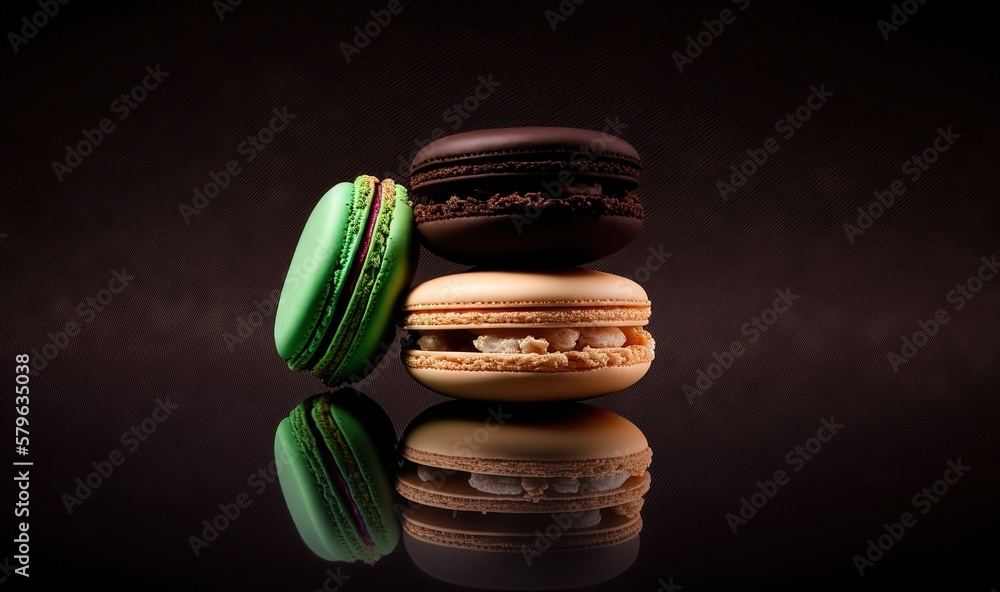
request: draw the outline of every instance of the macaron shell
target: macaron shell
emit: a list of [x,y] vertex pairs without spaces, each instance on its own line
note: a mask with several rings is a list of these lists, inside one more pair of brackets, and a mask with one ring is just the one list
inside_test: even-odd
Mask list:
[[438,393],[457,398],[493,401],[532,402],[588,399],[620,391],[638,382],[649,370],[650,362],[624,366],[614,366],[582,371],[548,372],[509,372],[444,370],[433,368],[406,368],[411,376],[422,385]]
[[[375,359],[389,349],[395,329],[393,322],[397,314],[400,299],[410,283],[416,266],[416,246],[412,239],[413,218],[412,209],[407,202],[408,196],[404,186],[394,185],[394,197],[386,201],[379,216],[386,214],[388,227],[380,258],[371,260],[373,270],[372,279],[366,285],[359,284],[355,297],[365,301],[358,304],[354,314],[361,318],[352,324],[354,337],[347,351],[328,384],[334,385],[339,379],[359,380],[380,361]],[[374,256],[370,250],[368,259]]]
[[303,369],[316,352],[322,333],[330,323],[328,301],[336,299],[336,289],[342,282],[346,270],[342,262],[351,258],[357,246],[356,241],[348,241],[348,222],[354,207],[355,195],[353,183],[340,183],[328,191],[315,206],[302,232],[284,281],[275,317],[274,338],[279,355],[297,369]]
[[359,503],[369,535],[376,544],[376,549],[380,555],[385,555],[392,551],[398,543],[400,533],[398,524],[393,508],[392,486],[388,476],[397,469],[394,464],[388,464],[385,450],[391,450],[395,440],[390,421],[380,409],[381,417],[368,413],[355,405],[350,408],[336,401],[344,398],[335,393],[329,409],[330,415],[350,450],[352,458],[343,460],[335,455],[355,500],[362,500],[365,496],[370,502],[363,504]]
[[639,284],[627,278],[588,269],[573,268],[565,270],[535,271],[474,271],[435,278],[418,285],[406,297],[403,308],[407,311],[438,309],[456,309],[568,307],[631,306],[649,307],[649,301],[645,291]]
[[409,312],[404,318],[404,327],[409,330],[438,330],[488,328],[510,328],[515,326],[532,327],[595,327],[608,326],[612,327],[643,326],[647,324],[651,311],[648,305],[586,307],[582,306],[566,306],[555,308],[495,308],[467,309],[454,308],[422,309]]
[[354,555],[340,533],[332,525],[324,497],[317,485],[293,433],[288,418],[284,418],[276,431],[274,447],[276,463],[279,468],[278,475],[284,499],[300,536],[312,552],[329,561],[354,561]]
[[[604,409],[580,403],[538,404],[492,404],[450,400],[427,409],[410,423],[399,444],[400,454],[406,459],[431,466],[461,470],[478,471],[480,466],[477,461],[488,458],[492,465],[501,460],[517,461],[510,466],[526,467],[537,463],[538,469],[525,473],[494,466],[494,474],[523,475],[543,474],[569,476],[590,476],[613,473],[627,467],[633,475],[641,475],[650,462],[647,457],[641,465],[633,465],[630,456],[649,454],[648,442],[642,432],[628,419]],[[552,466],[562,464],[579,465],[579,472],[552,472]],[[413,451],[431,456],[427,457],[413,456]]]
[[[543,531],[556,520],[551,516],[535,514],[500,514],[480,512],[462,512],[457,514],[453,511],[430,507],[422,507],[415,510],[403,511],[404,527],[413,532],[412,525],[443,535],[469,535],[482,538],[497,537],[517,539],[514,549],[519,550],[520,544],[531,544],[524,537],[534,539],[537,535],[536,530]],[[577,538],[576,545],[584,541],[580,539],[590,539],[590,544],[594,543],[597,535],[608,533],[620,533],[614,538],[604,538],[605,543],[612,544],[635,535],[641,526],[641,517],[637,514],[630,517],[616,514],[608,509],[601,512],[601,521],[593,526],[563,529],[560,537],[552,541],[554,547],[570,547],[575,545],[559,545],[567,538]],[[583,509],[566,511],[570,518]],[[443,536],[437,542],[448,544],[447,536]]]
[[610,580],[626,571],[635,561],[639,553],[640,539],[637,534],[615,545],[565,550],[551,549],[539,556],[532,556],[530,565],[523,552],[500,552],[475,546],[471,539],[466,545],[452,544],[446,546],[404,531],[403,538],[404,544],[411,559],[417,567],[432,577],[463,587],[502,590],[547,590],[570,589],[595,585]]
[[[565,161],[581,175],[589,176],[596,164],[605,161],[619,161],[637,168],[640,164],[640,158],[634,147],[627,142],[610,134],[584,129],[560,127],[516,127],[512,128],[478,130],[455,134],[438,139],[423,147],[415,156],[411,165],[411,177],[417,178],[413,186],[415,190],[424,185],[460,180],[482,178],[513,173],[501,167],[505,163],[545,163]],[[434,180],[421,183],[418,179],[431,169],[449,170],[462,165],[473,166],[478,165],[500,165],[500,170],[495,172],[463,171],[457,175],[435,176]],[[635,185],[639,180],[631,175],[620,175],[621,179]],[[556,165],[555,172],[568,167]],[[533,169],[522,164],[519,169]],[[607,173],[600,176],[616,176]],[[551,171],[552,167],[542,168]]]
[[631,477],[618,488],[602,492],[558,493],[550,488],[537,500],[527,498],[523,495],[509,495],[484,493],[472,488],[465,479],[447,479],[443,484],[435,481],[424,482],[418,477],[415,466],[410,464],[398,474],[396,489],[402,497],[420,504],[444,509],[476,512],[525,513],[571,512],[605,508],[627,504],[641,504],[650,486],[650,476],[648,472],[640,476]]

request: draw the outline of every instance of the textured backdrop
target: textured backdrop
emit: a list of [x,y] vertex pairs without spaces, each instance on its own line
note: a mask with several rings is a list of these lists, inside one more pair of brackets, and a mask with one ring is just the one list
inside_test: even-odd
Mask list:
[[[322,387],[312,376],[289,372],[273,350],[273,300],[308,212],[327,187],[365,172],[405,180],[411,154],[441,134],[489,127],[555,125],[613,131],[635,146],[643,158],[644,233],[626,249],[590,266],[640,280],[652,298],[657,361],[639,385],[592,402],[630,418],[646,433],[654,452],[640,558],[613,589],[690,591],[742,587],[989,590],[1000,582],[986,560],[997,555],[1000,444],[997,397],[999,280],[991,280],[998,250],[998,72],[995,9],[928,4],[878,2],[832,8],[721,1],[707,3],[539,2],[535,6],[369,2],[346,7],[282,7],[256,2],[205,2],[108,5],[74,2],[25,29],[39,5],[5,2],[3,65],[2,209],[0,238],[3,374],[13,383],[15,354],[35,351],[31,386],[31,580],[39,590],[69,581],[75,590],[313,590],[323,587],[328,567],[300,542],[268,468],[275,425],[296,404]],[[411,381],[393,352],[359,388],[385,407],[399,432],[420,410],[443,399]],[[451,589],[417,571],[402,548],[372,567],[344,566],[342,591]],[[917,522],[861,577],[853,560],[908,510]],[[250,504],[207,546],[193,550],[189,539],[243,493]],[[737,521],[742,505],[780,469],[790,477],[745,523]],[[971,468],[934,503],[924,494],[957,460]],[[415,282],[463,269],[423,251]],[[827,442],[812,441],[824,420],[843,425]],[[3,404],[3,431],[14,429],[13,396]],[[3,586],[24,586],[7,561]],[[735,341],[745,353],[726,358]]]

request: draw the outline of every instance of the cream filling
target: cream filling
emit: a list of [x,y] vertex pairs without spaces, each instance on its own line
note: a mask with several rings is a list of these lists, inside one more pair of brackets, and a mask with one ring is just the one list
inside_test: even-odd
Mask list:
[[[494,475],[470,472],[457,472],[461,478],[468,474],[468,484],[479,492],[500,495],[522,495],[534,501],[541,499],[545,491],[551,487],[554,491],[565,494],[609,491],[621,487],[630,477],[629,471],[621,471],[600,477],[550,477],[544,478]],[[598,525],[601,520],[600,509],[593,509],[572,514],[573,518],[573,528],[583,528]],[[437,487],[441,485],[446,477],[441,469],[415,463],[418,477],[424,482],[436,482]],[[630,517],[637,515],[643,504],[641,500],[610,507],[611,512]],[[456,473],[450,470],[448,474]]]
[[[620,471],[610,475],[595,477],[550,477],[546,478],[493,475],[469,472],[468,484],[479,492],[503,495],[518,495],[525,494],[529,497],[539,497],[550,487],[556,492],[566,494],[609,491],[620,487],[630,476],[627,471]],[[417,463],[417,475],[424,483],[441,478],[441,470]]]
[[628,326],[623,328],[613,327],[475,329],[463,330],[431,330],[421,331],[416,342],[422,351],[448,352],[474,352],[506,354],[541,354],[574,351],[582,351],[587,348],[620,348],[626,345],[643,345],[652,353],[656,344],[641,327]]

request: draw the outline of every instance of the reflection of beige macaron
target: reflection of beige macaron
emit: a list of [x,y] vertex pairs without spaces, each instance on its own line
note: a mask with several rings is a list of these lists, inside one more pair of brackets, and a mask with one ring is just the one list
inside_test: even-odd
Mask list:
[[476,271],[435,278],[412,289],[404,304],[404,326],[412,337],[401,354],[405,365],[417,381],[435,391],[455,397],[487,400],[532,401],[587,398],[612,393],[636,383],[647,371],[654,356],[655,341],[644,329],[650,314],[650,303],[643,288],[629,279],[592,270],[572,269],[557,271]]
[[[614,578],[630,567],[638,556],[640,537],[634,533],[641,525],[640,517],[629,518],[615,516],[602,527],[563,527],[574,514],[505,515],[501,514],[455,513],[434,508],[423,508],[411,513],[406,519],[407,530],[403,534],[404,545],[412,561],[423,571],[432,577],[465,587],[507,590],[541,590],[577,588],[594,585]],[[623,522],[631,524],[632,534],[617,526]],[[613,542],[600,542],[609,534],[614,538]]]
[[[405,462],[397,477],[396,489],[407,501],[402,512],[405,545],[416,564],[434,577],[469,586],[504,588],[554,588],[583,586],[607,580],[627,568],[636,557],[642,523],[639,513],[651,479],[647,471],[652,453],[642,432],[625,418],[599,408],[577,403],[524,404],[451,401],[427,409],[408,426],[398,447]],[[574,564],[586,563],[589,567],[576,571]]]
[[566,403],[539,405],[494,404],[454,401],[431,407],[416,418],[407,429],[398,447],[402,457],[408,461],[398,474],[397,489],[403,497],[422,504],[456,510],[502,512],[541,512],[586,510],[611,507],[625,515],[635,515],[649,486],[648,468],[652,453],[642,432],[627,419],[605,410],[580,403]]

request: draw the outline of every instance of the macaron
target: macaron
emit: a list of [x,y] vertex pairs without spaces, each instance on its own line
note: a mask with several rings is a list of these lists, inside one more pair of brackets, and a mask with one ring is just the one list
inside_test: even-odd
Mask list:
[[642,227],[644,211],[636,192],[641,168],[639,155],[628,142],[606,133],[580,129],[556,127],[523,127],[472,131],[440,138],[421,149],[412,160],[410,183],[418,232],[426,248],[444,258],[465,264],[519,267],[573,265],[592,261],[620,250],[638,235]]
[[292,519],[302,539],[315,554],[329,561],[362,561],[372,564],[395,548],[399,539],[399,525],[394,513],[391,478],[396,468],[394,445],[395,433],[390,420],[379,406],[366,396],[348,388],[311,397],[298,406],[278,425],[274,444],[281,488]]
[[459,398],[506,401],[541,401],[589,398],[612,393],[636,383],[648,370],[656,352],[654,339],[644,328],[651,313],[650,302],[641,286],[630,279],[597,271],[573,268],[560,270],[495,271],[479,270],[432,279],[413,288],[403,301],[403,326],[408,332],[400,352],[406,368],[419,383],[439,393]]
[[405,498],[417,503],[452,510],[477,512],[536,513],[614,509],[618,514],[636,516],[651,480],[647,470],[653,454],[643,433],[627,419],[604,409],[576,402],[540,405],[452,401],[428,408],[409,424],[399,444],[399,453],[405,462],[396,479],[396,490]]
[[[579,403],[524,404],[453,401],[433,406],[410,423],[398,447],[405,464],[396,477],[396,490],[407,501],[402,511],[404,542],[414,562],[431,575],[452,582],[479,587],[522,586],[529,583],[546,588],[573,587],[597,583],[620,573],[635,559],[642,523],[640,512],[650,481],[649,468],[652,454],[644,435],[634,424],[612,412]],[[574,570],[573,563],[605,562],[603,569]]]
[[412,235],[413,217],[406,189],[390,180],[361,175],[354,182],[337,184],[319,200],[306,223],[294,252],[279,300],[275,319],[274,336],[278,353],[293,371],[309,370],[329,386],[360,380],[381,360],[376,355],[389,348],[379,348],[392,339],[395,312],[398,308],[399,298],[409,285],[415,265],[416,251]]

